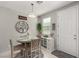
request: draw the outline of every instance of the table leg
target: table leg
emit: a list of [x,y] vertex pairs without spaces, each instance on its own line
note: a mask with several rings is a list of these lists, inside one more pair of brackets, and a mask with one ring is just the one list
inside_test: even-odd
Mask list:
[[27,53],[26,48],[26,42],[25,45],[25,59],[26,57],[26,51]]

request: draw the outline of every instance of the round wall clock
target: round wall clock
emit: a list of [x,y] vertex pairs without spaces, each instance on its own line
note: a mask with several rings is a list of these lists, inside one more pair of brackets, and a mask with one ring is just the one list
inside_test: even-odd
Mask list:
[[22,21],[20,21],[16,23],[15,28],[17,32],[22,33],[26,33],[27,32],[29,27],[27,23],[28,22]]

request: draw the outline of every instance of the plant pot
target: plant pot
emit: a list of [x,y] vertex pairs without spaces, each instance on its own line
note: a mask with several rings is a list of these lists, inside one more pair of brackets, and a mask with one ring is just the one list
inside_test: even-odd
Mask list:
[[38,38],[41,38],[42,34],[40,31],[37,35]]

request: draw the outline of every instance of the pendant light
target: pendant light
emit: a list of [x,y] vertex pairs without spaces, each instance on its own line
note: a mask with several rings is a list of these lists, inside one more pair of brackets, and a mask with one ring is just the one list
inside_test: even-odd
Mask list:
[[37,17],[32,13],[34,12],[33,9],[34,5],[35,4],[31,3],[32,8],[32,12],[30,13],[29,13],[28,17],[33,18]]

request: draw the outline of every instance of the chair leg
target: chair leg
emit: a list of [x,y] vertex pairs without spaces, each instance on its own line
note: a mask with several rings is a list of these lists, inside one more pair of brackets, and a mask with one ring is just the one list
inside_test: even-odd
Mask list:
[[32,50],[31,52],[31,59],[32,57]]
[[21,48],[21,55],[23,55],[23,50]]
[[24,50],[24,58],[26,57],[25,54],[26,55]]
[[25,58],[29,57],[28,56],[28,51],[25,50],[24,55]]
[[24,49],[21,49],[21,56],[24,57]]
[[11,58],[13,58],[13,47],[11,45]]
[[11,50],[11,58],[13,58],[13,50]]
[[24,57],[24,49],[22,52],[22,57]]

